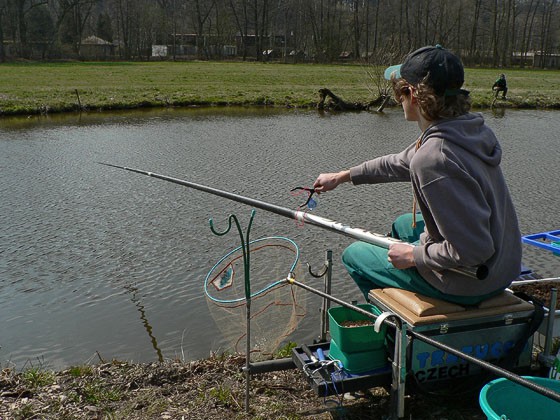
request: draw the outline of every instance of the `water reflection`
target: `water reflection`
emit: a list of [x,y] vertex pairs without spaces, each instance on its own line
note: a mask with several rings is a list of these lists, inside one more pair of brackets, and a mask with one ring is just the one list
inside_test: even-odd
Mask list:
[[158,346],[157,340],[153,333],[153,329],[149,322],[147,317],[145,308],[142,304],[139,298],[136,296],[138,292],[138,288],[132,285],[128,285],[124,287],[131,295],[131,300],[135,305],[138,309],[142,323],[149,337],[153,347],[156,352],[158,361],[163,363],[164,359],[163,354],[161,350]]
[[496,118],[504,118],[506,113],[506,108],[502,107],[492,107],[491,109],[492,115]]

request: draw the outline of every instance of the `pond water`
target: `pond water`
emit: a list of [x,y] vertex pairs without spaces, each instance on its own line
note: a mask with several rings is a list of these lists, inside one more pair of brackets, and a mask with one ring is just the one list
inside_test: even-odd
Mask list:
[[[207,224],[211,217],[220,229],[226,227],[229,214],[235,214],[246,228],[252,208],[199,191],[98,164],[107,162],[172,176],[293,209],[301,203],[289,193],[294,186],[310,186],[318,173],[345,168],[376,156],[401,150],[417,136],[416,124],[404,122],[400,109],[390,109],[382,114],[370,113],[321,114],[315,111],[232,109],[164,109],[132,112],[1,119],[0,128],[0,366],[47,366],[55,369],[92,361],[116,359],[143,362],[166,358],[197,359],[228,348],[203,295],[203,281],[216,260],[239,245],[239,236],[232,234],[216,237]],[[557,179],[559,119],[557,111],[504,111],[500,114],[484,113],[488,123],[498,134],[504,151],[503,168],[518,210],[523,235],[559,228],[556,216],[560,207]],[[321,197],[315,214],[384,234],[395,217],[411,208],[411,190],[406,184],[353,187],[347,184]],[[301,259],[320,271],[328,249],[333,251],[333,296],[349,301],[362,298],[339,261],[341,252],[353,240],[313,226],[299,226],[292,220],[257,209],[250,238],[277,235],[288,237],[300,245]],[[305,294],[306,316],[290,339],[301,344],[318,336],[320,297]],[[560,258],[525,245],[525,263],[547,277],[560,275]],[[306,282],[321,289],[321,281],[308,277]]]

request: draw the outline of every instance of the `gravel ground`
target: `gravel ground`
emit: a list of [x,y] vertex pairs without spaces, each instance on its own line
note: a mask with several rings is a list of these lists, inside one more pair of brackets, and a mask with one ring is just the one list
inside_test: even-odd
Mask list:
[[[231,355],[213,355],[208,359],[191,362],[170,361],[162,363],[134,364],[123,362],[104,363],[71,368],[60,372],[43,371],[38,369],[17,373],[4,369],[0,374],[0,420],[21,419],[204,419],[213,420],[236,419],[387,419],[390,412],[389,393],[383,388],[375,388],[353,395],[346,394],[340,401],[331,397],[329,402],[315,394],[300,370],[294,369],[251,376],[248,414],[245,408],[246,375],[240,371],[245,362],[243,356]],[[485,418],[475,398],[457,401],[415,397],[406,400],[406,419],[473,419],[481,420]]]

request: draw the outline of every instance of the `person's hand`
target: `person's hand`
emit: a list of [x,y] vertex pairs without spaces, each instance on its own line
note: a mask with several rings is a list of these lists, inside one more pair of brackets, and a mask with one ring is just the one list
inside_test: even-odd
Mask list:
[[388,260],[395,268],[400,269],[405,269],[410,268],[415,266],[413,251],[414,246],[408,243],[395,243],[390,245],[388,253]]
[[326,192],[334,189],[341,183],[350,181],[350,171],[342,171],[335,173],[326,173],[320,174],[314,182],[313,187],[317,193]]

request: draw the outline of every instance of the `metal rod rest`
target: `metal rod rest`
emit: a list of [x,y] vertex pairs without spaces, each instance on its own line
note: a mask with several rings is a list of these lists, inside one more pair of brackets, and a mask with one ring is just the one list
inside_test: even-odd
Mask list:
[[560,282],[560,277],[554,277],[552,278],[533,279],[523,280],[519,280],[513,281],[511,285],[513,286],[531,284],[543,282]]

